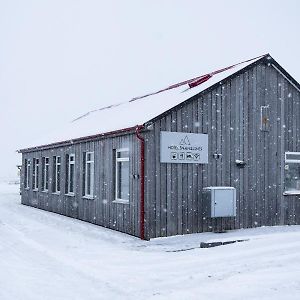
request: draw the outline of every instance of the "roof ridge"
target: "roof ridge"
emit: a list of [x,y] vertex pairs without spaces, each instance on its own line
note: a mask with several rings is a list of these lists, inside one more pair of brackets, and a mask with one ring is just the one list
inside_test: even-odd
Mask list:
[[244,64],[252,61],[258,59],[268,56],[269,54],[267,53],[247,60],[236,63],[227,67],[222,68],[190,79],[173,84],[167,87],[154,92],[149,93],[142,96],[138,96],[131,99],[114,104],[113,104],[89,111],[72,120],[72,122],[75,122],[95,112],[108,109],[115,107],[117,107],[124,104],[129,103],[146,98],[147,97],[151,96],[170,90],[186,85],[188,85],[188,87],[184,92],[197,86],[203,83],[208,80],[215,75],[236,67],[242,64]]

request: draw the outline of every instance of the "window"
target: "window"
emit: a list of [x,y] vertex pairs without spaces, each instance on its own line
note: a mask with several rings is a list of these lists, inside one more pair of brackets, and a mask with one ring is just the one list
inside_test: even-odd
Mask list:
[[74,190],[75,172],[75,154],[70,154],[66,155],[66,193],[69,194],[74,194]]
[[33,158],[33,171],[32,176],[33,174],[32,186],[33,190],[38,190],[39,184],[39,159],[37,158]]
[[119,149],[115,150],[115,200],[128,201],[129,201],[129,149]]
[[25,159],[24,166],[24,188],[29,189],[30,185],[30,159]]
[[56,193],[60,193],[60,183],[61,165],[61,157],[59,156],[54,156],[53,159],[53,192]]
[[49,185],[49,157],[43,157],[42,160],[42,190],[44,191],[48,191]]
[[285,194],[300,194],[300,152],[286,152],[285,155]]
[[95,196],[94,195],[94,153],[92,152],[86,152],[84,156],[84,196],[91,197]]

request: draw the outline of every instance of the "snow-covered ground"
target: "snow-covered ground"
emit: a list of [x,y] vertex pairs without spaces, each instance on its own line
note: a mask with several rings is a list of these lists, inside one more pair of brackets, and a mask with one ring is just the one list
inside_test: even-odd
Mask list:
[[[156,239],[146,242],[133,237],[69,218],[21,205],[17,185],[0,184],[0,300],[37,300],[116,299],[244,299],[300,299],[300,226],[278,227],[267,227],[248,230],[240,230],[222,234],[207,233]],[[206,249],[198,248],[201,241],[214,241],[236,239],[250,239],[246,242]],[[195,248],[195,249],[178,252],[175,250]]]

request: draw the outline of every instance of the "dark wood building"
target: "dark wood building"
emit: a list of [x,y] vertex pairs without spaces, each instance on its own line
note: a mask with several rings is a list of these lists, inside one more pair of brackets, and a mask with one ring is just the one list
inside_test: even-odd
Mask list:
[[[268,225],[300,224],[300,85],[269,54],[226,74],[212,85],[210,81],[186,93],[168,92],[142,100],[95,112],[73,123],[70,136],[58,137],[35,146],[22,149],[21,191],[23,204],[76,218],[146,239],[163,236]],[[207,196],[204,191],[209,186],[210,192],[231,190],[226,187],[233,187],[236,191],[232,213],[214,214],[207,212]],[[88,131],[84,136],[79,129],[80,123],[93,118],[98,121],[93,122],[96,132]],[[221,194],[220,207],[225,203],[225,194]]]

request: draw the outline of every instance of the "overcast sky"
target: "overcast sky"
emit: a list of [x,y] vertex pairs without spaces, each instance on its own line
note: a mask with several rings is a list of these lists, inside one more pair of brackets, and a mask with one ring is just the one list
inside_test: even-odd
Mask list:
[[300,17],[300,0],[275,1],[236,1],[166,0],[162,1],[86,0],[0,0],[0,129],[1,134],[0,177],[14,177],[17,173],[15,167],[20,157],[14,151],[21,146],[60,126],[87,111],[130,98],[231,64],[269,52],[296,80],[300,81],[299,43]]

